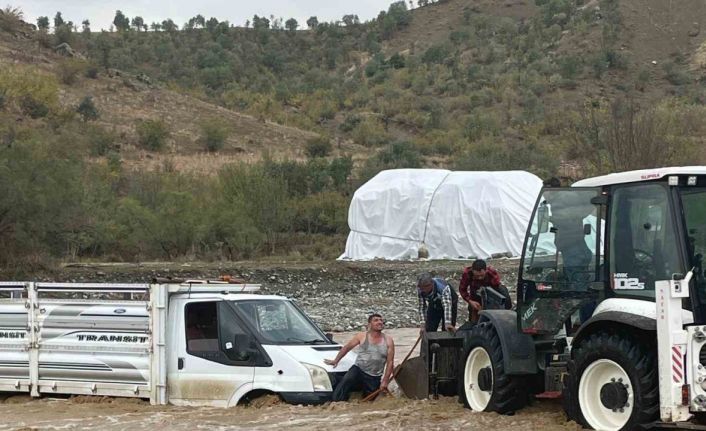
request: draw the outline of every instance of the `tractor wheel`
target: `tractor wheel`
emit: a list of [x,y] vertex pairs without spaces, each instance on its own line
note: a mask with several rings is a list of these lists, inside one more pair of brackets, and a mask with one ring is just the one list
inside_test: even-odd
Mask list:
[[659,397],[656,352],[654,348],[646,347],[635,339],[625,335],[611,334],[599,332],[591,336],[573,349],[564,383],[564,408],[569,418],[588,428],[607,431],[632,430],[643,424],[652,422],[659,417]]
[[523,376],[510,376],[504,373],[503,354],[499,338],[493,326],[488,321],[477,325],[470,331],[468,344],[465,353],[465,365],[463,369],[463,387],[459,389],[460,399],[466,407],[476,411],[492,411],[503,414],[511,413],[522,408],[526,405],[528,396]]

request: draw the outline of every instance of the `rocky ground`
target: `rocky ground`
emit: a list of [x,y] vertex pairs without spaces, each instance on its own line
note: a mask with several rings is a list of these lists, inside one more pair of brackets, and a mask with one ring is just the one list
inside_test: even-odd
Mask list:
[[[112,282],[147,282],[156,277],[172,277],[176,279],[216,278],[220,275],[227,274],[255,283],[261,284],[263,293],[282,295],[293,298],[326,331],[350,331],[362,328],[368,315],[373,312],[381,313],[386,319],[390,328],[414,327],[418,325],[416,289],[416,278],[419,273],[426,271],[445,278],[457,288],[463,267],[471,263],[462,261],[376,262],[347,262],[329,261],[312,263],[270,262],[209,263],[169,263],[111,264],[103,263],[66,265],[57,270],[38,273],[30,279],[34,281]],[[504,282],[511,290],[515,287],[518,260],[498,259],[488,262],[500,271]],[[459,324],[467,314],[462,303],[459,307]]]

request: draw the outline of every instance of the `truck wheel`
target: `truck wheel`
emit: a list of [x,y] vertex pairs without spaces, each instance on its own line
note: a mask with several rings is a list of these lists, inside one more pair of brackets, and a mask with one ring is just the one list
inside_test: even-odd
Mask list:
[[463,369],[463,386],[459,392],[461,400],[466,407],[476,411],[492,411],[504,414],[513,412],[524,407],[527,401],[527,394],[522,376],[510,376],[504,373],[503,354],[499,338],[496,331],[490,323],[486,322],[477,325],[470,331],[468,344],[465,353],[465,365]]
[[573,348],[564,387],[564,408],[569,418],[578,422],[585,427],[599,430],[612,431],[636,429],[639,425],[652,422],[659,417],[659,397],[656,353],[655,349],[645,347],[635,339],[622,335],[602,333],[597,333],[592,335],[578,346]]

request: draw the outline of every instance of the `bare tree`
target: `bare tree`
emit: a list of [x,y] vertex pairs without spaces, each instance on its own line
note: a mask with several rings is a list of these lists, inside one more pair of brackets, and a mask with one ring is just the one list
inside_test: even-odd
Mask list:
[[572,151],[573,157],[585,160],[590,167],[598,173],[614,172],[648,168],[666,164],[682,162],[686,156],[686,140],[677,116],[672,115],[653,106],[643,106],[631,98],[614,100],[606,109],[595,103],[583,110],[579,120],[574,127],[574,147]]

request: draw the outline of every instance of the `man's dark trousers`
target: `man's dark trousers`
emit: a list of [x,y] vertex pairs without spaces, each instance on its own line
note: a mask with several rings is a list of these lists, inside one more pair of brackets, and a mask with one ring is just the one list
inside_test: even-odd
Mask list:
[[350,398],[350,393],[356,390],[363,390],[364,396],[376,391],[380,387],[381,381],[381,376],[371,376],[362,371],[358,366],[353,365],[346,373],[334,390],[332,397],[332,401],[346,401]]

